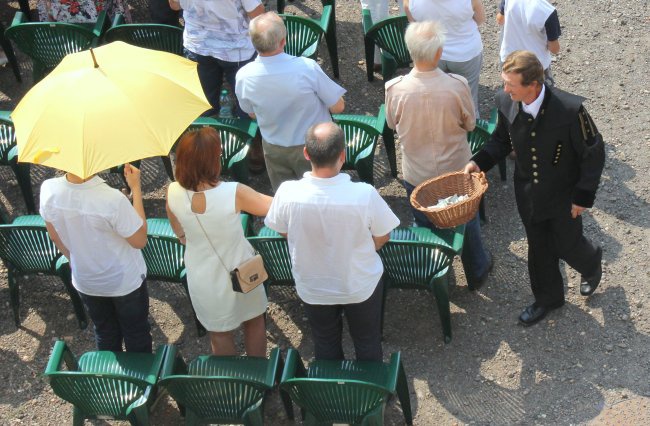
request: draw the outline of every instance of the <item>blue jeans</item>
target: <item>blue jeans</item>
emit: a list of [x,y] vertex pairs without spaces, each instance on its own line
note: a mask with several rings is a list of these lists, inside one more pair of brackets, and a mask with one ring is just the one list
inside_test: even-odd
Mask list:
[[236,73],[242,67],[255,59],[256,54],[247,60],[236,62],[231,62],[225,61],[209,56],[203,56],[185,49],[184,48],[185,56],[189,59],[198,63],[197,69],[199,78],[206,97],[212,108],[204,113],[203,116],[211,116],[219,114],[220,106],[220,96],[224,77],[229,84],[233,92],[232,95],[236,102],[233,115],[240,118],[249,118],[248,114],[242,111],[234,93],[236,82]]
[[[474,218],[465,225],[464,241],[461,259],[463,267],[468,283],[473,283],[479,280],[488,270],[490,262],[489,256],[484,247],[480,233],[480,223],[478,213]],[[434,231],[437,229],[424,214],[411,206],[416,224],[420,227],[426,227]],[[415,187],[406,181],[402,181],[407,193],[408,200]]]
[[127,352],[152,352],[152,340],[148,318],[149,308],[149,300],[146,279],[140,287],[127,295],[114,297],[91,296],[78,292],[94,325],[97,349],[118,352],[122,352],[122,341]]

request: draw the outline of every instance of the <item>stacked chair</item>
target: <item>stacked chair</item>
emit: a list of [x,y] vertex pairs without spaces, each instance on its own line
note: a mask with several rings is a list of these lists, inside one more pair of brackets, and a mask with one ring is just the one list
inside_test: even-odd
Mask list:
[[13,123],[9,116],[10,111],[0,111],[0,165],[7,165],[11,167],[15,175],[25,202],[28,213],[35,213],[36,210],[31,183],[30,167],[30,163],[18,163],[18,153],[16,145],[16,137]]

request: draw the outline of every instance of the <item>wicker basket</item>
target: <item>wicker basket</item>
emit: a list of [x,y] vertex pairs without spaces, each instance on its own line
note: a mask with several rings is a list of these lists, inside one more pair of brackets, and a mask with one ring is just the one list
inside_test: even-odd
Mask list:
[[[415,188],[410,197],[410,202],[413,207],[427,216],[430,221],[438,228],[451,228],[468,222],[477,214],[481,198],[489,186],[483,173],[472,173],[470,180],[462,171],[458,171],[439,176],[422,183]],[[427,207],[436,205],[440,199],[446,198],[455,194],[462,195],[469,195],[468,199],[443,208],[433,209]]]

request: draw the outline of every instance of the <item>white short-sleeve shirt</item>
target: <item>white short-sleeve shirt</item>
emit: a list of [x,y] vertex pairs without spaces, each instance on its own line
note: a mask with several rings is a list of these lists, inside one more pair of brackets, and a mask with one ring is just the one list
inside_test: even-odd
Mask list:
[[550,66],[552,58],[547,46],[548,42],[545,25],[547,20],[556,9],[547,0],[506,0],[504,10],[505,22],[503,30],[503,39],[500,50],[500,58],[503,63],[509,54],[517,50],[525,50],[532,51],[540,61],[545,70]]
[[255,113],[263,139],[270,144],[287,147],[303,145],[307,130],[314,124],[331,121],[329,107],[334,106],[346,91],[327,76],[316,62],[308,58],[291,56],[285,53],[267,57],[259,56],[252,62],[241,68],[236,75],[236,93],[241,109],[247,113]]
[[373,186],[363,183],[352,183],[349,175],[343,173],[331,178],[316,178],[308,171],[300,181],[285,181],[279,187],[265,221],[266,226],[287,235],[293,274],[298,295],[305,303],[326,305],[359,303],[369,299],[383,273],[383,266],[371,236],[383,236],[399,225],[399,220]]
[[41,187],[40,202],[40,213],[44,220],[52,224],[69,252],[73,286],[80,292],[93,296],[115,297],[126,295],[137,289],[146,277],[146,266],[141,251],[130,246],[126,239],[134,234],[143,225],[143,221],[126,197],[116,189],[110,187],[100,178],[96,176],[81,184],[69,183],[65,176],[44,181]]

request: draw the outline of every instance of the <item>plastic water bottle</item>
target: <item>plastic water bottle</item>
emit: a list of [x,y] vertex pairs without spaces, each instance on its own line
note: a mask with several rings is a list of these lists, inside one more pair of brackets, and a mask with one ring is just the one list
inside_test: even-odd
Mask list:
[[229,93],[227,89],[222,89],[220,97],[220,107],[219,118],[233,118],[233,100]]

